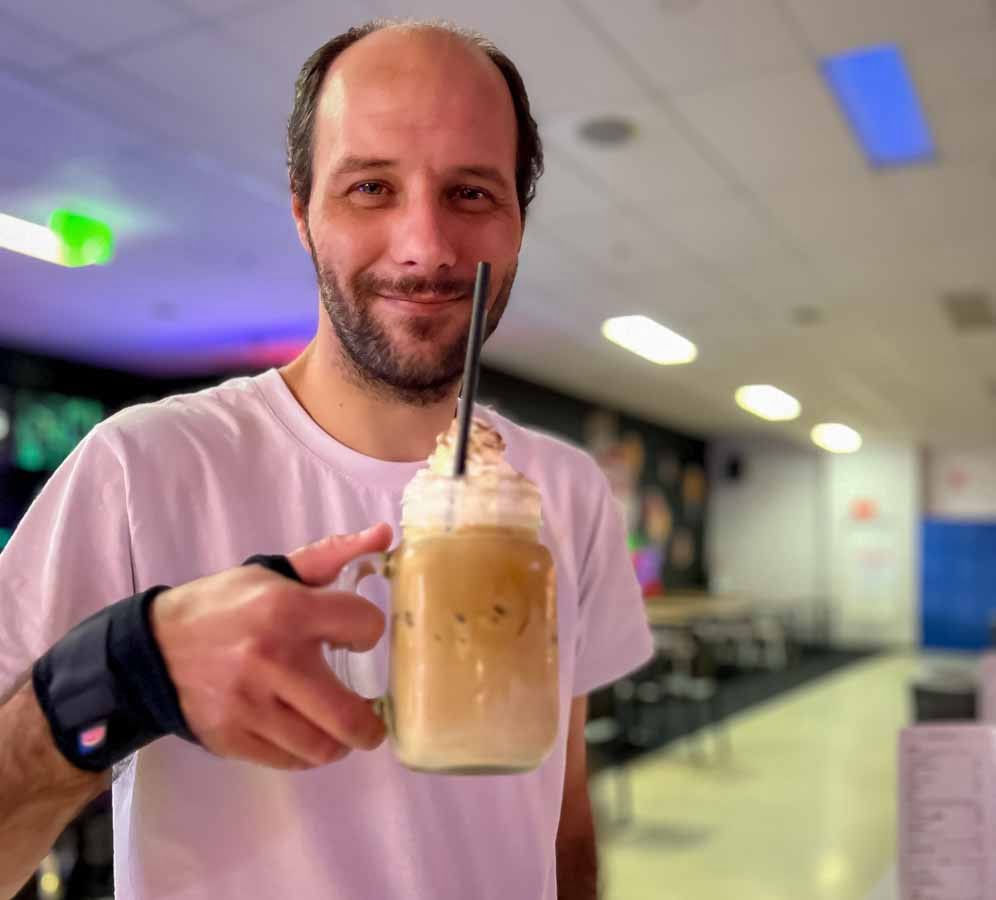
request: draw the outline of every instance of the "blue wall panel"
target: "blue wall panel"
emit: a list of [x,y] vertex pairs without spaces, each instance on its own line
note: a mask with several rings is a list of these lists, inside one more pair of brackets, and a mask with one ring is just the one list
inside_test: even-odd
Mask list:
[[926,519],[923,526],[922,543],[922,577],[921,590],[922,640],[925,647],[949,649],[980,649],[990,645],[989,618],[996,613],[996,523],[957,522],[937,519]]

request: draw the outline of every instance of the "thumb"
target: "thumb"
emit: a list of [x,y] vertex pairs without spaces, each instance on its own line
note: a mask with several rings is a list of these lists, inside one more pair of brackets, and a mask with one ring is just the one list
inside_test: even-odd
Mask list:
[[383,551],[389,547],[392,537],[392,530],[389,524],[381,522],[357,533],[329,536],[291,552],[287,557],[305,585],[323,586],[334,580],[343,566],[353,559],[367,553]]

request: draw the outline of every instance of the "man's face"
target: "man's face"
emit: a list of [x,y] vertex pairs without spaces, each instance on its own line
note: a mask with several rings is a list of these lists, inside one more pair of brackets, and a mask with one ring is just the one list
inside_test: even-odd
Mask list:
[[523,229],[515,185],[516,123],[511,98],[501,74],[485,56],[447,35],[386,30],[366,37],[340,56],[326,79],[316,113],[311,200],[306,210],[294,203],[298,230],[314,261],[323,302],[349,368],[363,382],[405,403],[430,403],[444,398],[462,374],[476,266],[483,259],[492,264],[487,334],[497,326],[511,289]]

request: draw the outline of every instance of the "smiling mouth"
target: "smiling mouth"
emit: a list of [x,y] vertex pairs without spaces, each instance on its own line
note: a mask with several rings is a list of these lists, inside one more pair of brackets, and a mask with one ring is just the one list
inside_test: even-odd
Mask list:
[[383,299],[395,302],[400,302],[430,306],[439,306],[460,301],[465,299],[465,295],[460,295],[441,298],[435,295],[424,296],[399,295],[377,294]]

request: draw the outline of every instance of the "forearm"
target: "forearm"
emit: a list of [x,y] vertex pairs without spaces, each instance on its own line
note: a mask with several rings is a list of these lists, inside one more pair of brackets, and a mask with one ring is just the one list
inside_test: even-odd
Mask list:
[[558,900],[597,900],[598,892],[598,862],[595,836],[593,832],[566,838],[558,837],[556,847]]
[[22,887],[63,830],[86,804],[106,789],[110,782],[110,773],[89,773],[78,770],[65,760],[54,745],[48,724],[38,705],[30,679],[0,709],[0,848],[0,898],[10,898]]

